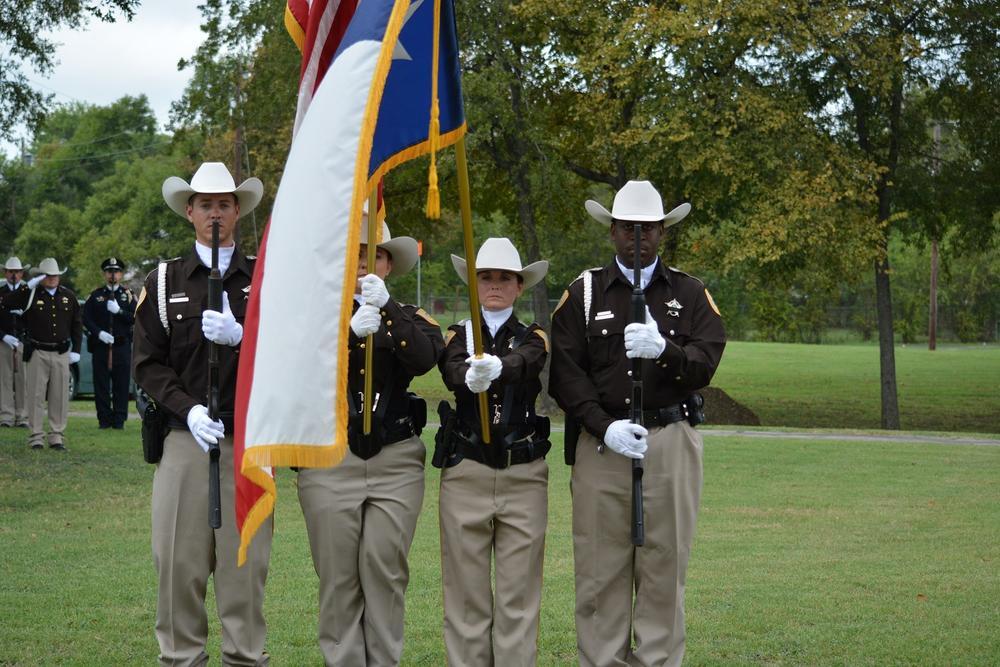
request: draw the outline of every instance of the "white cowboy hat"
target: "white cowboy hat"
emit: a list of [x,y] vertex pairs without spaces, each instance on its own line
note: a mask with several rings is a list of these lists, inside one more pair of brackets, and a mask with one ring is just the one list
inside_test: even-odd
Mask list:
[[16,271],[19,270],[23,271],[29,269],[31,265],[22,265],[20,260],[17,256],[12,256],[7,259],[3,269]]
[[[549,263],[544,259],[523,267],[517,250],[508,238],[488,238],[482,245],[476,256],[476,271],[493,270],[507,271],[521,276],[524,290],[532,287],[544,278],[548,271]],[[466,260],[452,253],[451,257],[454,268],[462,281],[467,284],[468,280]]]
[[42,260],[39,265],[31,270],[32,275],[42,275],[42,274],[50,276],[57,275],[61,275],[65,273],[67,269],[60,270],[57,261],[53,258],[49,257]]
[[[402,275],[408,272],[416,265],[418,258],[418,245],[415,239],[407,236],[392,238],[388,226],[383,220],[381,235],[382,241],[376,246],[389,252],[392,258],[392,266],[391,275],[396,276]],[[362,216],[362,222],[360,239],[362,244],[367,244],[368,234],[368,216],[366,212]]]
[[615,195],[611,212],[594,200],[587,200],[584,205],[588,213],[599,222],[608,227],[615,220],[634,222],[649,222],[662,221],[666,227],[681,221],[691,210],[690,204],[683,203],[664,215],[661,196],[649,181],[628,181]]
[[207,162],[202,164],[192,178],[190,184],[176,176],[169,177],[163,182],[162,193],[165,201],[172,210],[182,217],[187,218],[186,208],[191,197],[195,194],[212,194],[231,193],[235,195],[239,205],[241,218],[250,213],[261,201],[263,194],[263,183],[256,177],[249,178],[237,187],[233,178],[226,166],[220,162]]

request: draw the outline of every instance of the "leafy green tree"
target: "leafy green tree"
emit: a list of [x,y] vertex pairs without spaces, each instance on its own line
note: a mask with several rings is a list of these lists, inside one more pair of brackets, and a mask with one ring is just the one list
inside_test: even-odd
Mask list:
[[76,0],[68,2],[61,0],[0,0],[0,139],[12,139],[14,127],[23,122],[31,128],[37,127],[43,119],[50,98],[31,87],[23,68],[25,64],[40,74],[47,74],[53,69],[56,44],[43,36],[59,28],[81,28],[92,18],[113,23],[120,14],[130,21],[141,0]]
[[69,268],[68,274],[64,276],[64,282],[73,286],[80,267],[70,265],[74,243],[84,230],[80,212],[59,203],[50,202],[32,210],[27,219],[20,229],[14,244],[14,250],[24,263],[29,263],[36,266],[44,257],[54,257],[62,268]]
[[145,95],[135,97],[125,96],[107,106],[74,103],[60,107],[51,113],[36,134],[33,142],[34,164],[28,184],[29,206],[37,206],[45,202],[58,202],[73,208],[81,208],[91,192],[93,184],[113,171],[117,162],[165,151],[170,141],[156,134],[156,118]]

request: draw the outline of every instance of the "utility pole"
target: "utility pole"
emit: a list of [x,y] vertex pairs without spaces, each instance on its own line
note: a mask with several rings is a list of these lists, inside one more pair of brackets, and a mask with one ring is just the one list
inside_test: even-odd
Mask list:
[[[937,324],[937,294],[938,272],[938,246],[937,231],[933,229],[931,241],[931,256],[929,298],[928,348],[931,352],[936,350]],[[933,129],[934,149],[934,177],[937,190],[940,186],[940,155],[941,125],[939,121],[935,121]]]

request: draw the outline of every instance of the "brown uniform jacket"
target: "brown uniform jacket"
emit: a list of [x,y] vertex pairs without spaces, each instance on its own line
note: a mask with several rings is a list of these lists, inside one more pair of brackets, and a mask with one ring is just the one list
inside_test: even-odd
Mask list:
[[[168,261],[166,265],[167,319],[171,328],[168,335],[160,321],[157,291],[157,268],[147,276],[135,313],[133,352],[133,374],[136,384],[173,415],[178,426],[186,423],[187,412],[196,405],[207,405],[209,342],[202,333],[202,314],[207,307],[209,267],[202,264],[193,248],[187,256]],[[231,309],[236,320],[242,325],[246,311],[255,258],[246,257],[237,248],[223,278],[223,289],[228,295]],[[239,359],[239,347],[219,345],[220,411],[229,433],[234,405],[236,375]]]
[[[514,402],[528,409],[532,408],[541,389],[539,377],[548,356],[548,343],[543,330],[535,323],[527,327],[526,334],[518,345],[514,348],[514,339],[520,323],[513,314],[499,329],[495,337],[491,336],[487,324],[482,323],[483,344],[484,352],[498,356],[502,362],[501,374],[491,385],[487,394],[491,424],[499,424],[504,399],[507,387],[514,386]],[[459,420],[478,431],[479,425],[477,397],[465,385],[466,372],[469,368],[465,324],[461,322],[449,327],[445,351],[439,363],[443,379],[447,388],[455,393]],[[518,420],[513,419],[508,423],[513,426],[523,424],[526,416],[522,414]]]
[[[571,284],[553,314],[552,329],[552,361],[550,371],[549,392],[567,414],[578,420],[592,434],[600,440],[611,422],[628,417],[631,391],[631,360],[626,357],[624,345],[624,328],[630,321],[632,286],[613,259],[609,265],[591,271],[593,278],[589,325],[585,323],[582,276]],[[643,360],[644,410],[673,406],[695,391],[708,385],[722,356],[726,340],[722,319],[701,281],[678,270],[667,267],[659,260],[644,291],[647,305],[667,343],[663,354],[656,360]]]
[[81,352],[82,332],[81,310],[75,292],[59,284],[52,296],[40,283],[35,290],[32,304],[27,303],[31,294],[31,289],[21,289],[8,294],[3,299],[3,310],[7,311],[8,317],[4,319],[4,334],[17,334],[5,328],[9,325],[9,311],[19,309],[24,311],[20,318],[27,338],[39,349],[49,349],[53,346],[66,346],[65,351]]
[[[386,420],[394,420],[409,415],[407,389],[413,377],[422,375],[434,368],[443,348],[443,339],[439,325],[426,312],[414,305],[401,304],[390,298],[381,310],[382,320],[381,327],[374,335],[373,366],[373,391],[388,398],[384,414]],[[364,388],[365,347],[367,338],[358,338],[352,330],[349,335],[349,365],[348,384],[355,406],[360,406]],[[355,312],[358,306],[355,301],[354,308]]]

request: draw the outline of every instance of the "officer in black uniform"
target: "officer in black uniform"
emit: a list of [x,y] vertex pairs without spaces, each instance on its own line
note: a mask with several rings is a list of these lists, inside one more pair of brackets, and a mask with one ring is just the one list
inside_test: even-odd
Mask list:
[[101,265],[106,283],[92,292],[83,306],[82,320],[88,336],[88,347],[92,355],[92,362],[95,404],[100,428],[123,429],[127,419],[131,357],[132,334],[136,301],[131,291],[120,283],[125,267],[124,262],[114,256],[103,261]]

